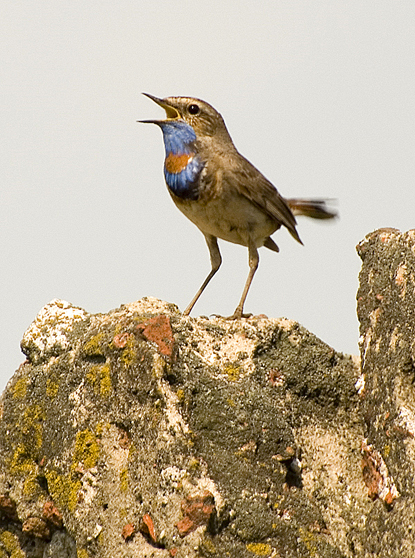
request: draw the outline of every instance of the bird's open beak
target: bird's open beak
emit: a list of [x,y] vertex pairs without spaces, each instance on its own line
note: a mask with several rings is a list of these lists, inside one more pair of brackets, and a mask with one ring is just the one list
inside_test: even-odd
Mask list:
[[[142,93],[164,109],[166,113],[167,120],[176,120],[180,118],[180,114],[177,109],[172,106],[164,99],[158,98],[150,94]],[[144,123],[153,123],[158,124],[164,120],[141,120],[137,122]]]

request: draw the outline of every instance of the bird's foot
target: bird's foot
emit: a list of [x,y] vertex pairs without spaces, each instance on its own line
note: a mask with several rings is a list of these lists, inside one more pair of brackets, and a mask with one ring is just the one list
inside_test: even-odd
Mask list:
[[227,320],[234,320],[243,318],[247,319],[253,316],[253,314],[251,313],[247,313],[247,314],[240,312],[235,311],[233,315],[229,316],[223,316],[216,314],[212,314],[213,317],[221,318]]
[[234,320],[243,318],[248,319],[252,317],[254,315],[251,313],[235,313],[231,316],[227,317],[224,318],[230,320]]

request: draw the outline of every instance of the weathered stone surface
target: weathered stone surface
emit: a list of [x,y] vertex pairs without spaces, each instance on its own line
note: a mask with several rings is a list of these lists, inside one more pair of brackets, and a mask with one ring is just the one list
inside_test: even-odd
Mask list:
[[415,555],[411,522],[414,515],[413,497],[414,449],[414,365],[414,236],[385,230],[368,236],[358,247],[363,261],[358,309],[361,321],[363,369],[361,374],[358,358],[341,355],[291,320],[256,317],[236,321],[183,317],[174,305],[147,298],[104,314],[92,315],[63,301],[51,301],[24,335],[22,346],[27,358],[10,381],[1,399],[0,442],[0,558],[174,557],[371,558]]
[[368,446],[364,446],[364,472],[370,496],[377,499],[372,513],[368,515],[366,523],[368,538],[366,548],[367,556],[398,557],[415,555],[415,373],[415,229],[402,234],[397,229],[382,229],[368,235],[358,246],[358,252],[363,262],[358,295],[358,314],[360,322],[362,366],[362,374],[359,384],[363,414],[366,424]]
[[372,503],[366,495],[360,466],[363,423],[359,417],[355,384],[358,374],[354,359],[337,353],[293,321],[258,318],[235,321],[183,317],[174,306],[149,298],[102,315],[91,315],[60,300],[46,306],[26,333],[21,346],[28,358],[11,380],[2,398],[0,493],[4,494],[3,535],[13,539],[23,556],[53,556],[102,557],[285,556],[348,556],[354,539],[359,539],[363,528],[362,518]]

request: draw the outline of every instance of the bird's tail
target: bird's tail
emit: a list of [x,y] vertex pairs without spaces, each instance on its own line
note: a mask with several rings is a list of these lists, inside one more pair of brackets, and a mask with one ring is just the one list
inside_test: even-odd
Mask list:
[[286,200],[292,212],[295,216],[302,215],[316,219],[330,219],[338,217],[338,211],[329,206],[337,201],[332,199],[295,198]]

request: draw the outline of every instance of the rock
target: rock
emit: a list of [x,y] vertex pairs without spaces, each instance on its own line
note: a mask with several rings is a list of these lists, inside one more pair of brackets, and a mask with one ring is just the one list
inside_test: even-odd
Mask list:
[[[56,533],[65,533],[65,551],[82,558],[117,556],[250,556],[254,555],[341,556],[348,553],[352,519],[358,524],[371,500],[362,502],[363,481],[360,466],[363,424],[358,412],[358,396],[354,386],[358,375],[355,360],[334,351],[294,321],[259,317],[235,321],[183,317],[174,306],[152,299],[144,299],[106,314],[92,315],[63,301],[53,301],[41,311],[21,342],[27,359],[9,383],[2,400],[1,441],[1,484],[3,493],[16,503],[17,517],[13,529],[46,524],[51,541],[47,540],[46,529],[31,533],[41,539],[46,553],[58,541]],[[23,556],[29,556],[25,538],[18,538]],[[11,521],[5,514],[5,534]]]
[[22,532],[29,534],[32,536],[48,540],[50,539],[50,529],[49,529],[46,521],[40,518],[36,517],[29,517],[23,522],[22,527]]
[[361,372],[358,358],[340,354],[292,320],[260,317],[236,320],[183,317],[174,305],[147,298],[104,314],[93,315],[57,299],[44,308],[25,334],[21,345],[27,358],[9,382],[1,401],[0,438],[0,557],[61,558],[255,557],[316,558],[414,556],[414,538],[410,529],[413,513],[413,369],[414,238],[395,231],[381,231],[368,236],[357,248],[363,260],[358,308],[361,323],[363,367]]
[[363,262],[358,293],[358,315],[360,322],[360,343],[362,359],[362,374],[359,382],[362,410],[366,425],[367,440],[364,444],[363,468],[369,496],[375,499],[374,508],[367,518],[366,527],[368,539],[366,548],[369,556],[415,556],[415,494],[414,490],[415,456],[415,278],[415,230],[402,233],[395,229],[382,229],[370,234],[357,246],[358,252]]

